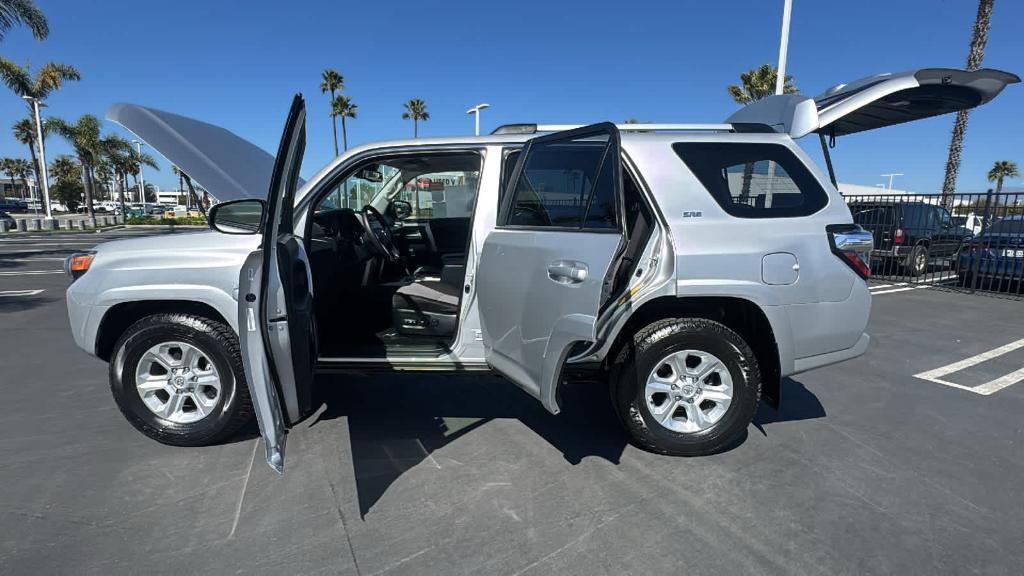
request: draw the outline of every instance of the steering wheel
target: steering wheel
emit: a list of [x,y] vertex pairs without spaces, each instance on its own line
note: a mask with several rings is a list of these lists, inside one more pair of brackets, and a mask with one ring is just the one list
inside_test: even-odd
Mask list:
[[367,225],[368,235],[375,249],[383,255],[388,261],[395,262],[401,258],[401,254],[394,242],[390,222],[375,208],[369,204],[363,207],[363,212]]

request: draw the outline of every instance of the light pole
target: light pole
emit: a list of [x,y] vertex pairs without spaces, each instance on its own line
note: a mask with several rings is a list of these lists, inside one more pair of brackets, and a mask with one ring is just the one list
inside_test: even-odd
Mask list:
[[138,177],[139,185],[139,202],[145,205],[145,196],[144,192],[145,188],[144,178],[142,173],[143,169],[141,159],[141,147],[143,143],[137,139],[133,139],[132,141],[136,146],[139,157],[139,173]]
[[467,110],[467,114],[473,114],[475,117],[475,135],[479,136],[480,132],[480,111],[484,109],[489,107],[490,105],[486,103],[481,103]]
[[792,0],[784,0],[784,6],[782,26],[776,84],[775,93],[777,95],[783,94],[785,83],[786,60],[787,60],[789,34],[792,3]]
[[52,220],[52,215],[50,203],[48,183],[48,177],[39,109],[41,105],[37,98],[30,96],[22,96],[29,104],[33,117],[35,125],[35,130],[36,146],[39,152],[40,171],[39,177],[42,193],[44,208],[47,220]]
[[903,173],[891,173],[887,174],[881,174],[880,176],[889,178],[887,190],[892,191],[894,177],[899,176],[903,176]]

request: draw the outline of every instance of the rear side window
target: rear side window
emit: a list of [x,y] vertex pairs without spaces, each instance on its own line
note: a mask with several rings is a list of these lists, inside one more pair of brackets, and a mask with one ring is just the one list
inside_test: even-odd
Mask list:
[[673,144],[673,149],[723,209],[732,216],[747,218],[776,218],[805,216],[817,212],[829,202],[827,193],[802,162],[787,147],[775,144],[686,142]]
[[853,215],[854,222],[863,226],[894,225],[896,219],[895,208],[891,205],[875,205],[855,203],[849,206]]
[[544,226],[582,229],[617,229],[616,191],[613,164],[619,158],[606,158],[609,145],[607,136],[574,140],[558,140],[537,144],[532,147],[522,172],[514,188],[514,195],[507,223],[514,226]]

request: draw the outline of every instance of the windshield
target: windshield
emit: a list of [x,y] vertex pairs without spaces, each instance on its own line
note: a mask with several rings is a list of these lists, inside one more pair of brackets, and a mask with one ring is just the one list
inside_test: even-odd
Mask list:
[[410,204],[409,218],[458,217],[470,215],[475,200],[481,159],[478,153],[457,153],[431,153],[389,158],[385,161],[376,161],[359,166],[320,201],[317,211],[345,208],[359,211],[368,204],[382,213],[388,213],[389,205],[396,199]]

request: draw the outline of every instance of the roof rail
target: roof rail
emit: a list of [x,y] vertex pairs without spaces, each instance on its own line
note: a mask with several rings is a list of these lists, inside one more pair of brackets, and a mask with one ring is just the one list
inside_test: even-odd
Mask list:
[[[691,123],[629,123],[615,125],[620,131],[641,132],[694,131],[715,132],[773,132],[771,128],[765,125],[755,124]],[[544,132],[556,132],[583,127],[585,125],[559,124],[504,124],[492,131],[491,135],[514,134],[532,134]]]

